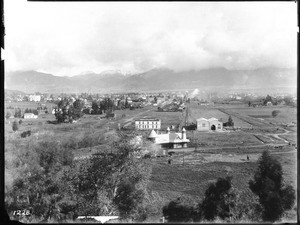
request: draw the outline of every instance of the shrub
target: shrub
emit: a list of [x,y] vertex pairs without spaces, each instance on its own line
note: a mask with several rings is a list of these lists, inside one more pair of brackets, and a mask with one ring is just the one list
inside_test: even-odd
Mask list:
[[31,135],[31,130],[27,130],[29,131],[22,132],[21,135],[22,138],[26,138],[26,137]]
[[7,112],[5,118],[8,119],[10,118],[11,114],[10,112]]
[[121,218],[125,219],[131,216],[131,214],[134,210],[138,208],[138,205],[142,202],[143,196],[143,191],[141,190],[137,190],[134,184],[128,181],[124,181],[126,182],[121,183],[118,188],[117,190],[117,194],[113,200],[114,204],[117,205]]
[[12,130],[15,132],[19,129],[18,124],[19,123],[15,120],[12,125]]
[[194,209],[190,206],[184,205],[181,203],[180,198],[176,199],[178,200],[172,201],[167,205],[163,207],[163,213],[164,217],[169,221],[167,222],[187,222],[192,220],[193,216]]
[[272,112],[272,117],[274,118],[278,115],[280,111],[279,110],[275,110],[273,111]]
[[235,206],[236,195],[235,194],[232,190],[232,185],[231,181],[232,179],[233,178],[229,177],[224,178],[218,178],[217,182],[213,184],[211,184],[205,192],[205,197],[201,205],[201,210],[203,215],[205,219],[209,220],[213,220],[217,217],[220,217],[222,219],[226,219],[231,217],[232,215],[232,210]]
[[253,193],[259,197],[259,201],[263,209],[262,212],[262,216],[264,221],[275,221],[281,218],[284,212],[285,211],[290,209],[293,207],[295,200],[295,191],[291,185],[284,186],[282,177],[283,173],[281,165],[277,160],[270,155],[268,151],[264,151],[258,162],[258,166],[257,170],[254,175],[254,179],[249,181],[249,186]]
[[19,120],[19,125],[21,125],[23,121],[21,120]]

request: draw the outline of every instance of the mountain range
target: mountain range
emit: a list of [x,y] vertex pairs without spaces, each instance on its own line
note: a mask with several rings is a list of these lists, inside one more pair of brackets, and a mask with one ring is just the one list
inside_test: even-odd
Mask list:
[[5,75],[5,88],[29,93],[39,92],[42,93],[80,93],[82,92],[95,93],[153,91],[193,89],[198,88],[222,88],[226,89],[237,88],[268,88],[297,86],[297,70],[294,68],[285,68],[267,67],[250,70],[230,70],[221,67],[198,70],[194,70],[179,72],[164,68],[153,69],[149,71],[142,73],[130,75],[125,75],[118,71],[110,71],[99,73],[88,72],[84,74],[77,75],[70,77],[65,76],[63,77],[35,71],[23,71],[7,72]]

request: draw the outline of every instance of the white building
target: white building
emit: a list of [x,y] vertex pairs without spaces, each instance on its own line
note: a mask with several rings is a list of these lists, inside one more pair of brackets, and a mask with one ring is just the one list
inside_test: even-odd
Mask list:
[[150,130],[154,129],[158,130],[161,129],[161,121],[160,119],[148,118],[141,118],[143,119],[139,119],[135,121],[135,128],[139,130]]
[[32,101],[37,102],[41,101],[41,95],[29,95],[29,101]]
[[206,119],[204,118],[199,118],[201,119],[197,119],[197,130],[200,131],[208,131],[212,130],[215,131],[219,131],[223,129],[223,123],[219,121],[215,118]]
[[24,119],[34,119],[38,118],[38,116],[33,114],[34,113],[24,113]]
[[190,140],[186,138],[186,131],[184,127],[182,130],[182,132],[176,133],[171,133],[169,127],[167,129],[167,133],[161,134],[157,134],[153,129],[151,132],[148,138],[149,139],[153,141],[154,143],[158,145],[162,148],[172,148],[170,149],[178,148],[182,148],[187,147],[187,143],[191,141]]

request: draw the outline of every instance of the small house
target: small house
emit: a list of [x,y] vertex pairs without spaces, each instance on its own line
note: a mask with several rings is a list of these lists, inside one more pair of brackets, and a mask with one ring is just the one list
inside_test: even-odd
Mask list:
[[38,118],[38,116],[32,113],[24,113],[24,119],[34,119]]

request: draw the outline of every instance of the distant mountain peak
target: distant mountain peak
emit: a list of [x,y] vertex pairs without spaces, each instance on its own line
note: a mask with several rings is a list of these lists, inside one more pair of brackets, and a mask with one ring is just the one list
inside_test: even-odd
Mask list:
[[94,92],[101,92],[134,90],[138,91],[159,90],[192,89],[199,88],[223,86],[228,88],[233,87],[279,87],[296,85],[297,81],[297,69],[291,68],[278,68],[272,67],[262,68],[258,68],[254,70],[230,70],[223,67],[217,67],[199,70],[181,71],[174,71],[168,68],[155,68],[145,72],[128,75],[120,70],[108,70],[97,74],[91,71],[85,71],[92,73],[87,74],[81,73],[81,75],[70,77],[62,77],[35,71],[23,71],[7,72],[5,79],[5,87],[12,90],[17,90],[29,93],[39,92],[44,93],[61,93],[67,91],[65,90],[79,93],[94,90]]

